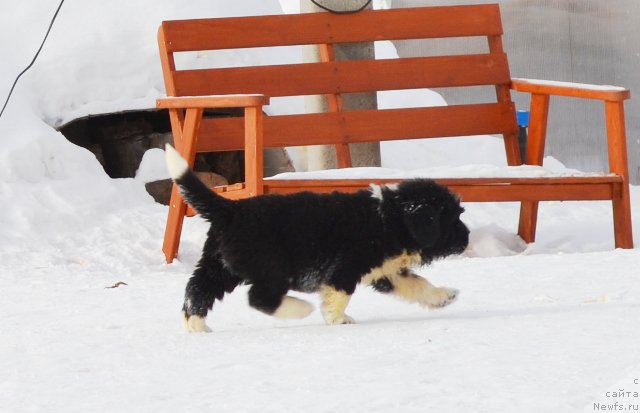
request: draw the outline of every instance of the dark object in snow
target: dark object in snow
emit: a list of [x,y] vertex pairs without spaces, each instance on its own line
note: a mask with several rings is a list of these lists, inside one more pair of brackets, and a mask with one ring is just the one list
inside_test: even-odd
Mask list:
[[118,281],[120,282],[118,282],[111,286],[105,287],[105,289],[114,289],[124,285],[125,286],[129,285],[128,284],[124,282]]
[[[146,191],[153,197],[156,202],[165,205],[169,205],[173,183],[171,179],[160,180],[146,183],[145,186]],[[223,176],[210,172],[196,172],[196,174],[207,186],[212,187],[223,185],[227,185],[228,181]]]
[[523,110],[519,110],[515,113],[517,114],[518,132],[518,142],[521,154],[522,164],[525,164],[526,155],[527,137],[527,130],[529,125],[530,117],[530,112]]

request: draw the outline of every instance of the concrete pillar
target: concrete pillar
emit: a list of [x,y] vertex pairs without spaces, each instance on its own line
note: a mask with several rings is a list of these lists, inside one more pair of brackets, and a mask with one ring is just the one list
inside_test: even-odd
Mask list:
[[[308,170],[318,170],[335,168],[337,164],[334,146],[313,146],[307,148],[307,154]],[[379,143],[350,144],[353,166],[380,166],[380,150]],[[336,45],[334,51],[337,60],[374,59],[374,43],[343,44]],[[343,110],[360,110],[377,108],[376,92],[368,93],[347,94],[343,95]],[[318,0],[322,5],[338,10],[350,10],[360,8],[366,0]],[[310,113],[327,111],[327,103],[324,96],[309,96],[306,100],[306,110]],[[318,48],[314,46],[305,46],[304,51],[304,61],[309,62],[316,62],[320,60]],[[300,0],[300,7],[301,13],[316,12],[324,11],[309,0]]]

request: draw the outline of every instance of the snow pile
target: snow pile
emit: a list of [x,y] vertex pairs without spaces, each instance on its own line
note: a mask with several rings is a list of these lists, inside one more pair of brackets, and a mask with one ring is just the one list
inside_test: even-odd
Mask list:
[[[32,70],[25,76],[22,91],[29,94],[30,100],[38,115],[55,127],[76,118],[92,114],[155,107],[154,100],[164,94],[164,89],[156,42],[157,29],[162,20],[222,16],[277,14],[281,12],[277,1],[246,0],[224,3],[199,0],[191,1],[186,5],[168,1],[156,1],[152,7],[144,0],[115,0],[106,5],[102,2],[91,0],[64,4],[45,47]],[[57,4],[53,2],[44,7],[40,2],[26,1],[12,7],[19,16],[13,13],[4,13],[0,16],[3,38],[13,38],[10,33],[21,32],[25,19],[32,23],[24,41],[17,43],[7,42],[9,57],[7,64],[16,73],[23,68],[37,48]],[[190,56],[186,61],[195,64],[199,56]],[[0,86],[0,93],[4,94],[4,89]]]

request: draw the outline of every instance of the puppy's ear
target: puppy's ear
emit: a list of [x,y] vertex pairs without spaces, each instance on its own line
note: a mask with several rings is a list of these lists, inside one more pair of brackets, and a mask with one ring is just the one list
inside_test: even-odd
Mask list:
[[441,213],[441,209],[422,204],[417,206],[409,205],[404,207],[404,222],[410,233],[417,242],[421,248],[428,248],[433,246],[437,241],[440,235],[440,228],[439,221]]

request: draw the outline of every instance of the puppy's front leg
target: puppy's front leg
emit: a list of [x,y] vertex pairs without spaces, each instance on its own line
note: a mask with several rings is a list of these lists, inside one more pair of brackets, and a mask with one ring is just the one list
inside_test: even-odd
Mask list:
[[424,278],[407,269],[403,269],[396,274],[379,279],[372,283],[372,286],[379,291],[393,294],[409,302],[416,303],[432,309],[445,307],[454,301],[459,293],[457,289],[442,287],[436,287]]
[[326,323],[329,325],[342,324],[354,324],[355,322],[353,318],[345,314],[345,310],[352,296],[345,291],[337,289],[332,286],[326,285],[321,288],[320,293],[322,301],[321,311]]

